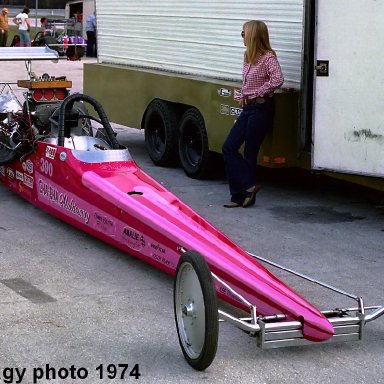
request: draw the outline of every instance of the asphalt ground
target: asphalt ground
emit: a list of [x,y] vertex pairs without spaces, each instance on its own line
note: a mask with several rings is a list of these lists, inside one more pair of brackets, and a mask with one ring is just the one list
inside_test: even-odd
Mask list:
[[[193,371],[185,361],[179,346],[173,316],[173,278],[79,231],[41,211],[0,186],[0,327],[0,382],[45,383],[221,383],[294,384],[315,383],[384,383],[384,317],[366,325],[363,341],[263,350],[257,348],[255,340],[230,324],[221,322],[217,355],[212,365],[204,372]],[[309,183],[288,177],[283,180],[267,176],[254,208],[225,210],[222,205],[228,198],[228,185],[224,179],[208,180],[188,179],[180,168],[161,168],[153,166],[145,151],[143,131],[116,125],[117,138],[127,146],[140,167],[160,182],[245,249],[259,255],[352,293],[363,296],[367,305],[384,305],[383,275],[384,269],[384,206],[351,189],[321,182]],[[356,305],[352,300],[273,269],[271,269],[321,309]],[[82,64],[90,58],[75,62],[61,60],[56,64],[49,62],[32,63],[35,74],[66,75],[73,83],[73,92],[82,90]],[[24,62],[1,62],[0,82],[26,79]],[[139,365],[141,376],[135,379],[135,364]],[[121,378],[126,363],[129,368]]]

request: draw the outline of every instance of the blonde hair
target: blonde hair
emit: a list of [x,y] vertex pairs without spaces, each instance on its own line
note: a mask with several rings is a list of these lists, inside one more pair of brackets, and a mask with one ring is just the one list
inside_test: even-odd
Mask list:
[[244,54],[244,58],[247,63],[255,64],[261,56],[265,53],[269,51],[276,55],[275,51],[271,47],[269,39],[269,34],[267,26],[263,21],[257,20],[252,20],[244,23],[243,28],[244,33],[245,31],[245,38],[246,50]]

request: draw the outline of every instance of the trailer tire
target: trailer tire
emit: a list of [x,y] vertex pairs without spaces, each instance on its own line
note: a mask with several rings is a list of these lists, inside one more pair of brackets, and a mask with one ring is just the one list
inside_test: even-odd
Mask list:
[[207,132],[206,131],[204,119],[200,112],[195,108],[191,108],[186,110],[181,119],[179,133],[179,158],[184,171],[189,177],[199,179],[207,177],[209,172],[208,166],[209,164],[210,155]]
[[176,272],[176,277],[174,281],[174,313],[179,342],[184,356],[189,365],[195,369],[200,371],[204,370],[211,364],[215,357],[217,349],[219,328],[218,317],[218,307],[216,293],[211,273],[207,264],[202,255],[194,251],[188,251],[180,257]]
[[177,159],[177,146],[178,124],[177,112],[171,103],[158,99],[154,99],[149,105],[146,111],[144,119],[145,141],[147,151],[153,163],[158,166],[170,166],[175,164]]

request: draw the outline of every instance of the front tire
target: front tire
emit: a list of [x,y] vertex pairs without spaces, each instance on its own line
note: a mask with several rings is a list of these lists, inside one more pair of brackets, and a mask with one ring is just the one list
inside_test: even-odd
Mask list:
[[178,125],[177,112],[171,103],[158,99],[154,99],[149,105],[145,114],[144,122],[145,136],[145,142],[147,151],[153,163],[158,166],[170,166],[175,164],[177,159],[177,145]]
[[174,284],[174,313],[179,341],[184,357],[190,366],[199,371],[205,370],[213,361],[216,353],[218,341],[218,308],[215,288],[212,277],[205,259],[199,253],[192,251],[187,251],[180,259],[177,267],[176,276]]

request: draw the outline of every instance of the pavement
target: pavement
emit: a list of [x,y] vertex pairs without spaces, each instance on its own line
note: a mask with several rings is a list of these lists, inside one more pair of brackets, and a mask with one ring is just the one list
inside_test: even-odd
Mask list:
[[[0,326],[0,382],[45,383],[191,383],[322,384],[336,382],[340,384],[375,384],[383,382],[384,360],[384,317],[367,325],[364,340],[359,342],[327,344],[266,350],[257,349],[255,340],[228,323],[221,323],[218,350],[213,364],[204,372],[193,371],[184,360],[178,342],[173,316],[173,278],[77,230],[41,211],[0,186]],[[320,182],[309,184],[267,178],[253,208],[226,209],[221,206],[228,198],[228,185],[224,179],[202,181],[188,178],[180,168],[163,168],[154,166],[146,153],[143,131],[115,125],[118,140],[127,146],[139,166],[245,249],[271,260],[357,295],[363,296],[367,305],[384,305],[383,284],[384,262],[384,206],[370,201],[357,192]],[[271,268],[274,272],[321,309],[355,305],[354,301]],[[61,60],[56,64],[49,62],[33,62],[33,71],[38,75],[45,73],[56,76],[66,75],[73,83],[72,92],[82,92],[82,64],[96,59],[86,59],[76,62]],[[1,62],[0,81],[12,82],[27,78],[24,62]],[[141,376],[135,376],[139,367]],[[122,374],[127,363],[129,368]]]
[[[38,76],[41,76],[46,73],[56,77],[65,76],[73,82],[71,92],[83,92],[83,63],[96,62],[96,58],[90,58],[84,57],[80,60],[70,61],[62,57],[56,62],[52,62],[51,60],[39,61],[31,61],[31,70]],[[0,75],[0,83],[4,82],[17,83],[17,80],[24,80],[28,79],[28,73],[25,62],[23,60],[19,61],[6,61],[1,55],[1,49],[0,51],[1,70]],[[13,86],[14,91],[22,101],[23,97],[22,94],[26,91],[17,87],[18,86]]]

